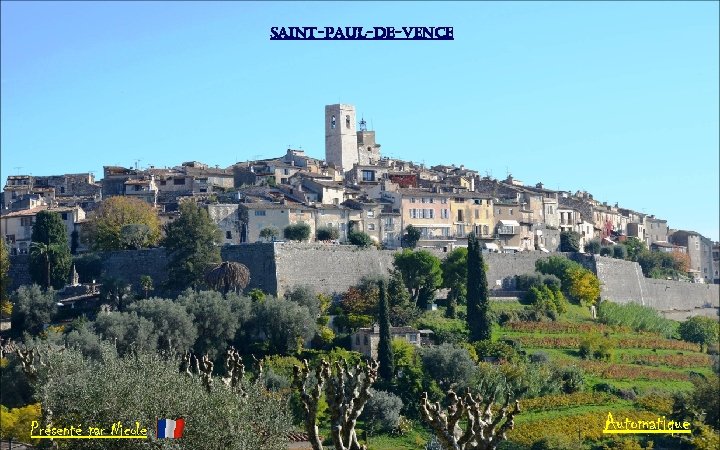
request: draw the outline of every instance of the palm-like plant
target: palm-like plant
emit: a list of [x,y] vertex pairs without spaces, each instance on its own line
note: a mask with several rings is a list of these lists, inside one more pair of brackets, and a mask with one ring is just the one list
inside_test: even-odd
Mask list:
[[57,245],[53,244],[49,244],[40,242],[32,242],[30,247],[30,251],[31,255],[38,257],[44,257],[45,261],[46,269],[46,281],[45,286],[46,288],[50,287],[51,283],[51,265],[50,258],[51,254],[57,251]]
[[248,284],[250,280],[250,271],[245,265],[235,262],[231,262],[225,261],[215,266],[209,270],[205,277],[206,284],[213,289],[224,293],[225,294],[231,290],[238,292],[242,292]]

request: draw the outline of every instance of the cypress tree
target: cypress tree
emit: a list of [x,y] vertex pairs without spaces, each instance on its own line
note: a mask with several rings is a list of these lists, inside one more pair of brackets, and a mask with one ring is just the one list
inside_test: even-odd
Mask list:
[[491,325],[488,314],[489,307],[487,281],[485,270],[484,260],[481,253],[479,243],[474,235],[470,235],[468,242],[467,271],[467,320],[471,342],[491,339]]
[[32,281],[45,287],[61,288],[69,281],[70,271],[72,262],[66,228],[59,213],[52,211],[43,210],[37,213],[34,224],[32,228],[30,254],[29,269]]
[[394,372],[394,357],[392,347],[390,328],[391,326],[390,321],[389,306],[385,286],[385,282],[381,281],[379,285],[379,327],[380,335],[378,351],[379,369],[379,374],[382,379],[387,382],[391,382]]

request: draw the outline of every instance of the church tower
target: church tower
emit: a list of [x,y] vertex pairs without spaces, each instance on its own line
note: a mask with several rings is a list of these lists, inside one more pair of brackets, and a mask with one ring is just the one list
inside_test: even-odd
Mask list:
[[334,105],[325,105],[325,146],[326,162],[333,165],[342,171],[346,171],[352,169],[353,165],[358,162],[358,146],[356,128],[356,115],[354,105],[336,104]]

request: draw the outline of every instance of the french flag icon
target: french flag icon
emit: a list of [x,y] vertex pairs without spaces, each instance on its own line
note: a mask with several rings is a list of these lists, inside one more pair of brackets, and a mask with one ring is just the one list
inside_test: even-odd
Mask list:
[[175,420],[167,419],[159,419],[157,423],[157,437],[164,439],[166,438],[173,439],[182,437],[183,430],[184,430],[185,421],[183,418],[179,418]]

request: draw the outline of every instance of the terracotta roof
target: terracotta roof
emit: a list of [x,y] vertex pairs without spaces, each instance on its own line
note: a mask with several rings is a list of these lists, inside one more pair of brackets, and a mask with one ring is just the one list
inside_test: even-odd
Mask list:
[[64,212],[71,212],[75,210],[75,208],[69,207],[63,207],[49,208],[45,205],[32,208],[7,214],[2,215],[2,218],[22,217],[27,216],[33,216],[42,211],[49,211],[61,213]]

